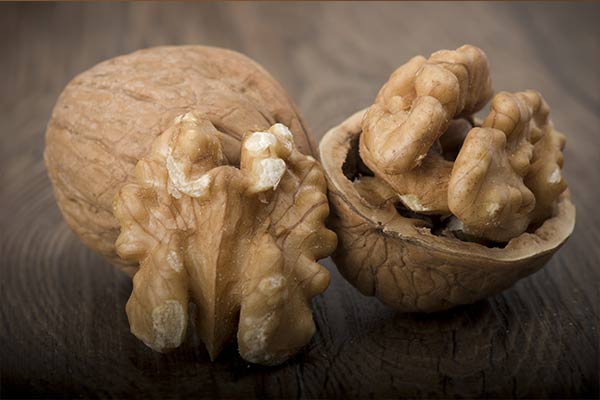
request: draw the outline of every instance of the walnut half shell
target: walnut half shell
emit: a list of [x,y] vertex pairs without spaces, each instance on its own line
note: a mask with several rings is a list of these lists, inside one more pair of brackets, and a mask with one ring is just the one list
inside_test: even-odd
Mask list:
[[[339,244],[333,258],[342,274],[364,294],[376,296],[385,303],[403,311],[436,311],[479,300],[509,287],[519,279],[538,270],[571,234],[575,220],[575,211],[562,175],[564,136],[554,129],[547,104],[537,91],[493,94],[489,63],[483,50],[466,44],[458,49],[437,51],[428,58],[415,57],[396,70],[383,86],[371,107],[354,115],[327,133],[320,144],[319,151],[329,184],[330,202],[333,212],[329,225],[338,233]],[[474,114],[492,98],[490,112],[483,122],[475,121]]]
[[571,234],[575,223],[575,210],[567,190],[560,194],[553,215],[532,232],[525,232],[513,238],[503,247],[488,247],[482,244],[464,241],[457,238],[440,235],[429,227],[423,216],[405,210],[401,213],[397,210],[398,194],[381,179],[371,174],[360,158],[358,149],[365,109],[353,115],[341,124],[328,131],[320,143],[320,158],[328,181],[329,199],[332,213],[328,225],[338,234],[338,246],[332,257],[344,277],[366,295],[375,296],[387,305],[406,312],[432,312],[450,308],[457,305],[472,303],[508,288],[518,280],[540,269]]

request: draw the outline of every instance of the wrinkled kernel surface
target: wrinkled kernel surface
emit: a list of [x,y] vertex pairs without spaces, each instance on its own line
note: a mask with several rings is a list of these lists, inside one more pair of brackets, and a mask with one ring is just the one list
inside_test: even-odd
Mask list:
[[549,116],[549,107],[541,95],[532,90],[516,93],[500,92],[493,97],[489,113],[481,127],[471,127],[472,115],[483,107],[493,95],[489,66],[485,54],[476,47],[465,45],[453,51],[443,50],[432,54],[428,60],[418,55],[395,71],[380,91],[375,101],[363,118],[359,145],[361,159],[379,179],[383,180],[396,192],[398,201],[415,213],[440,215],[444,218],[451,217],[451,232],[458,227],[463,235],[476,240],[505,243],[552,216],[559,196],[567,187],[561,173],[563,161],[564,136],[555,130]]
[[228,166],[214,127],[203,115],[188,113],[174,119],[174,124],[154,141],[150,153],[136,165],[136,179],[122,188],[114,202],[114,211],[121,224],[121,233],[115,246],[120,257],[141,263],[134,280],[134,288],[126,307],[132,332],[153,349],[163,352],[179,346],[184,338],[188,320],[187,306],[190,301],[196,304],[198,333],[213,359],[237,332],[240,354],[248,361],[266,364],[279,364],[296,352],[308,342],[315,330],[309,300],[327,288],[330,274],[315,261],[332,253],[337,237],[323,225],[329,211],[324,176],[316,161],[296,150],[291,134],[285,126],[277,124],[267,131],[247,134],[242,142],[239,168]]

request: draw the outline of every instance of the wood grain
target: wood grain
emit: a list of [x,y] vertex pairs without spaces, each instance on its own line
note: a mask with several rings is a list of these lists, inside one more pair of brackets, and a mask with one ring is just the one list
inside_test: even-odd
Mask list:
[[[0,5],[0,170],[0,353],[1,397],[264,397],[275,398],[386,397],[599,397],[599,323],[600,187],[600,108],[598,4],[461,3],[425,4],[356,3],[82,4],[5,4]],[[568,136],[565,171],[579,215],[573,236],[544,269],[497,297],[434,315],[397,314],[374,299],[363,297],[342,278],[328,259],[323,262],[332,273],[331,287],[314,302],[318,332],[304,353],[276,369],[247,365],[231,347],[212,364],[198,339],[191,334],[183,347],[168,355],[155,354],[129,333],[124,307],[131,290],[131,280],[84,247],[64,223],[55,203],[42,160],[45,126],[59,92],[74,75],[107,58],[148,46],[191,43],[228,47],[243,52],[263,64],[291,93],[317,136],[368,104],[391,71],[411,56],[470,43],[483,47],[491,61],[496,90],[538,89],[551,105],[554,122]]]

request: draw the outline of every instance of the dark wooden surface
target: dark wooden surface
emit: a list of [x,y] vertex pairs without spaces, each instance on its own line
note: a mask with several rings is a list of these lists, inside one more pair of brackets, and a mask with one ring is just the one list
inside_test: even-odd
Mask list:
[[[0,4],[0,306],[0,357],[2,397],[304,397],[598,397],[600,205],[599,4],[479,4],[363,4],[359,3],[307,4],[150,4]],[[483,47],[491,60],[496,90],[540,89],[550,104],[556,126],[567,134],[566,174],[579,215],[573,236],[544,269],[495,298],[434,315],[401,315],[374,300],[361,295],[340,277],[330,260],[323,261],[332,273],[331,287],[313,303],[318,331],[304,353],[280,367],[268,368],[246,365],[231,347],[212,364],[198,339],[191,334],[183,347],[167,356],[154,353],[129,333],[124,307],[131,289],[130,280],[84,247],[65,225],[56,206],[42,160],[45,126],[60,90],[74,75],[104,59],[153,45],[190,43],[222,46],[242,51],[260,62],[290,91],[317,137],[355,111],[368,105],[390,72],[413,55],[470,43]]]

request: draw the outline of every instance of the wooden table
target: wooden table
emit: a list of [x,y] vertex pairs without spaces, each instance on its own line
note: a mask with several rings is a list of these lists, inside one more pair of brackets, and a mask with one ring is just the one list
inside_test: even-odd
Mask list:
[[[0,335],[1,397],[238,397],[599,397],[598,352],[600,208],[599,30],[599,4],[388,4],[333,3],[329,4],[153,4],[0,4],[0,128]],[[231,347],[212,364],[200,342],[191,334],[183,347],[168,355],[155,354],[129,333],[124,307],[131,289],[130,279],[87,250],[66,226],[56,206],[42,159],[45,127],[55,101],[64,85],[76,74],[105,59],[148,46],[187,43],[216,45],[241,51],[259,61],[291,92],[317,137],[355,111],[368,105],[391,71],[412,56],[471,43],[484,48],[491,62],[496,90],[539,89],[549,102],[556,126],[568,136],[565,171],[579,215],[574,234],[543,270],[494,298],[434,315],[407,315],[394,312],[373,299],[362,296],[340,276],[331,260],[322,261],[332,274],[331,287],[313,302],[318,331],[304,353],[277,369],[245,364]]]

